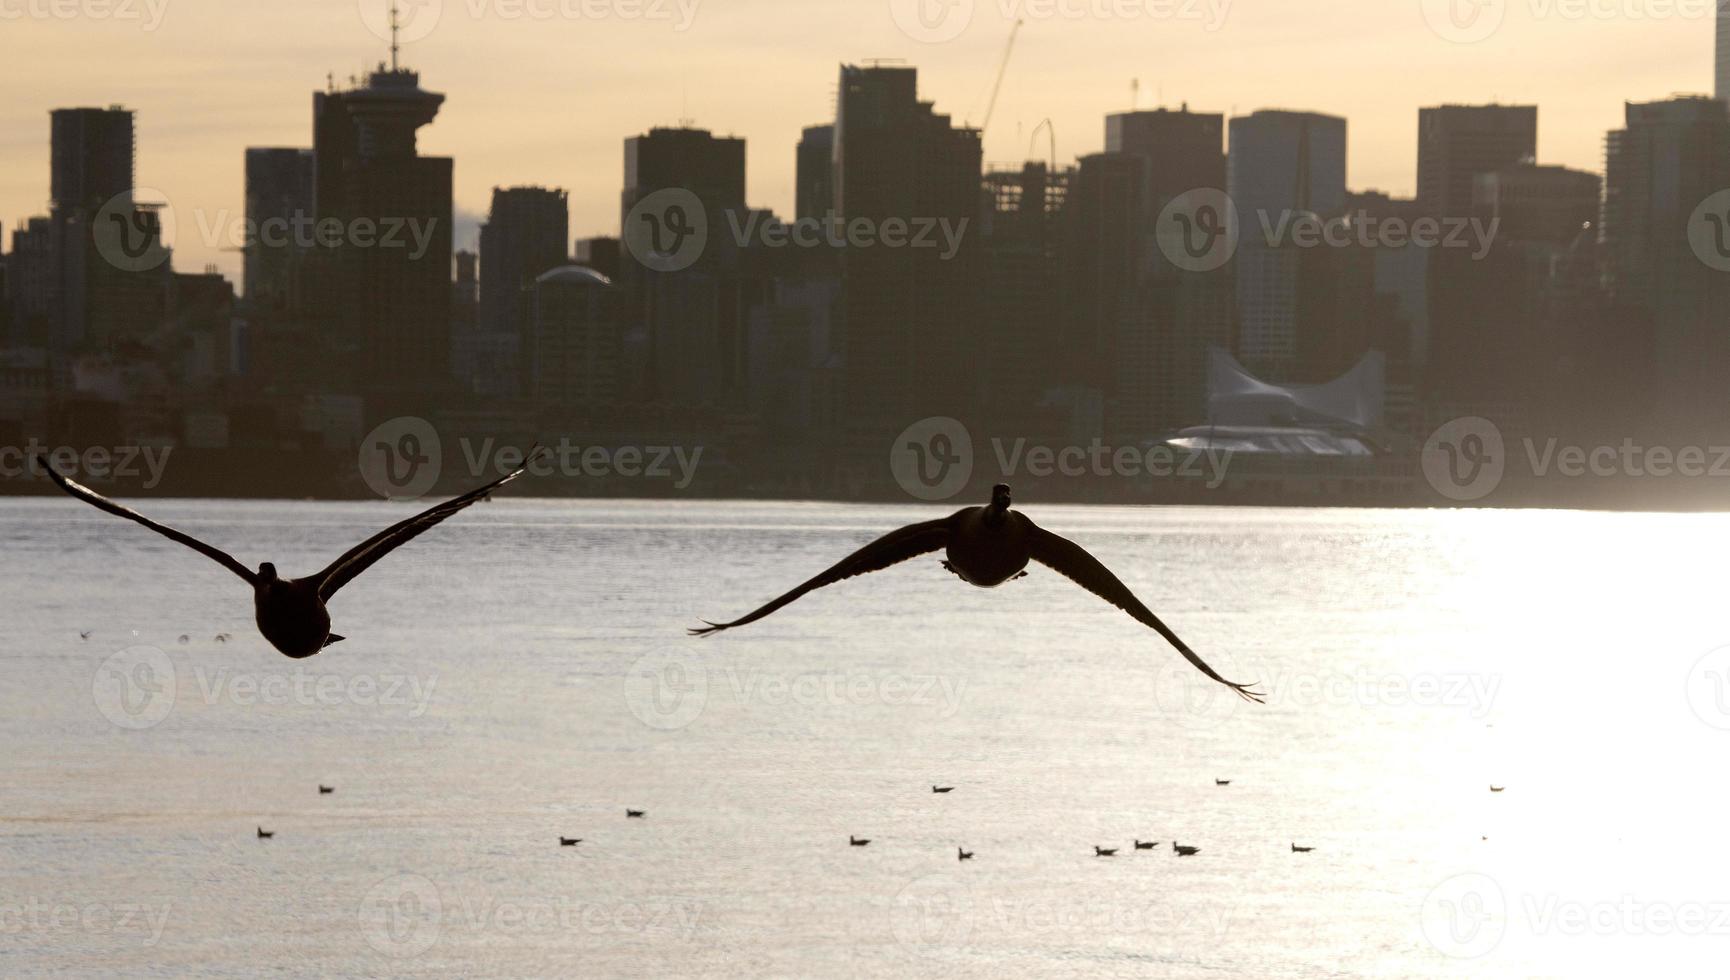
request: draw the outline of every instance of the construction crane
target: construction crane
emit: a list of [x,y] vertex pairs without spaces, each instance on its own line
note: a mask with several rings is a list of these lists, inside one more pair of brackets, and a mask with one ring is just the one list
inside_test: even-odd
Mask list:
[[980,130],[982,136],[989,127],[1018,33],[1024,24],[1023,20],[1018,19],[1011,30],[993,86]]

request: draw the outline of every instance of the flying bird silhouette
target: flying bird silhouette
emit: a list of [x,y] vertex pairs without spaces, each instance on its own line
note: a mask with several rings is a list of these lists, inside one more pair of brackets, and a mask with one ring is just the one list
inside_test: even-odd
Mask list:
[[1247,700],[1262,702],[1265,696],[1246,685],[1228,681],[1215,672],[1131,592],[1111,571],[1082,547],[1063,537],[1043,529],[1021,513],[1012,510],[1011,488],[1001,483],[994,488],[991,504],[963,509],[946,518],[907,526],[881,537],[805,583],[742,618],[726,623],[708,623],[690,631],[692,635],[705,636],[757,622],[812,591],[943,549],[947,557],[943,567],[972,585],[990,589],[1023,576],[1030,561],[1046,565],[1158,632],[1191,664],[1210,678],[1229,687]]
[[225,552],[184,533],[143,516],[58,473],[40,456],[38,462],[64,492],[103,511],[134,521],[223,565],[253,587],[256,623],[262,635],[282,654],[295,659],[309,658],[345,638],[330,632],[331,620],[325,605],[335,593],[386,555],[456,513],[481,500],[523,473],[541,454],[537,448],[519,469],[478,489],[445,502],[387,528],[342,555],[328,567],[309,577],[297,579],[281,579],[274,564],[265,562],[254,572]]

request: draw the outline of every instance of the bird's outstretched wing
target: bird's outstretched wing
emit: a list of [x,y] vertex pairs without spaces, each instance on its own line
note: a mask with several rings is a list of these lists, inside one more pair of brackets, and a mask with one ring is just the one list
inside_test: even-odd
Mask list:
[[386,529],[353,548],[311,579],[318,583],[319,597],[326,602],[340,589],[383,557],[447,518],[475,503],[488,497],[499,488],[517,478],[541,457],[541,450],[537,447],[516,470],[486,485],[433,507]]
[[692,635],[707,635],[749,624],[765,617],[812,591],[860,575],[880,570],[945,547],[949,540],[949,530],[952,517],[908,526],[892,532],[865,546],[824,572],[746,616],[732,622],[719,624],[706,622],[706,627],[690,629]]
[[45,457],[38,456],[37,461],[59,487],[70,495],[106,512],[134,521],[170,539],[195,550],[218,562],[239,576],[250,585],[255,585],[257,580],[255,573],[230,555],[185,533],[147,518],[141,514],[115,502],[60,474],[51,466]]
[[1126,612],[1138,621],[1160,633],[1187,660],[1208,677],[1231,688],[1247,700],[1263,703],[1264,695],[1251,689],[1251,685],[1235,683],[1220,676],[1150,610],[1105,566],[1082,547],[1061,536],[1037,527],[1028,521],[1032,559],[1049,567]]

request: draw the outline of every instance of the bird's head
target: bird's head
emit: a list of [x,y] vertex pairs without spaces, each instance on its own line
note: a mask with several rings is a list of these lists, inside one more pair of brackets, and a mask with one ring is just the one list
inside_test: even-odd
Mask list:
[[1012,504],[1012,497],[1010,485],[1004,484],[998,484],[993,488],[991,505],[992,509],[999,512],[1008,510]]
[[265,562],[259,566],[258,575],[263,582],[270,583],[276,582],[279,578],[277,570],[273,563]]

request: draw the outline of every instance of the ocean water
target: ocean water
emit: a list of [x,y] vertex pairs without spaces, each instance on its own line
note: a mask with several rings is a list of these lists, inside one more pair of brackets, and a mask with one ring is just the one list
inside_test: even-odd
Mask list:
[[[818,504],[569,502],[508,497],[466,512],[378,564],[331,603],[341,644],[303,663],[281,658],[255,633],[246,587],[214,562],[66,499],[0,500],[0,975],[215,975],[1313,977],[1721,976],[1730,948],[1730,854],[1724,844],[1730,720],[1730,618],[1723,601],[1730,517],[1678,515],[1025,507],[1033,518],[1091,548],[1227,677],[1260,681],[1269,703],[1245,705],[1189,668],[1152,633],[1047,570],[992,592],[964,586],[928,558],[820,591],[754,626],[704,641],[683,634],[700,619],[740,616],[879,533],[942,509]],[[257,563],[304,575],[411,508],[394,504],[150,501],[147,511]]]

